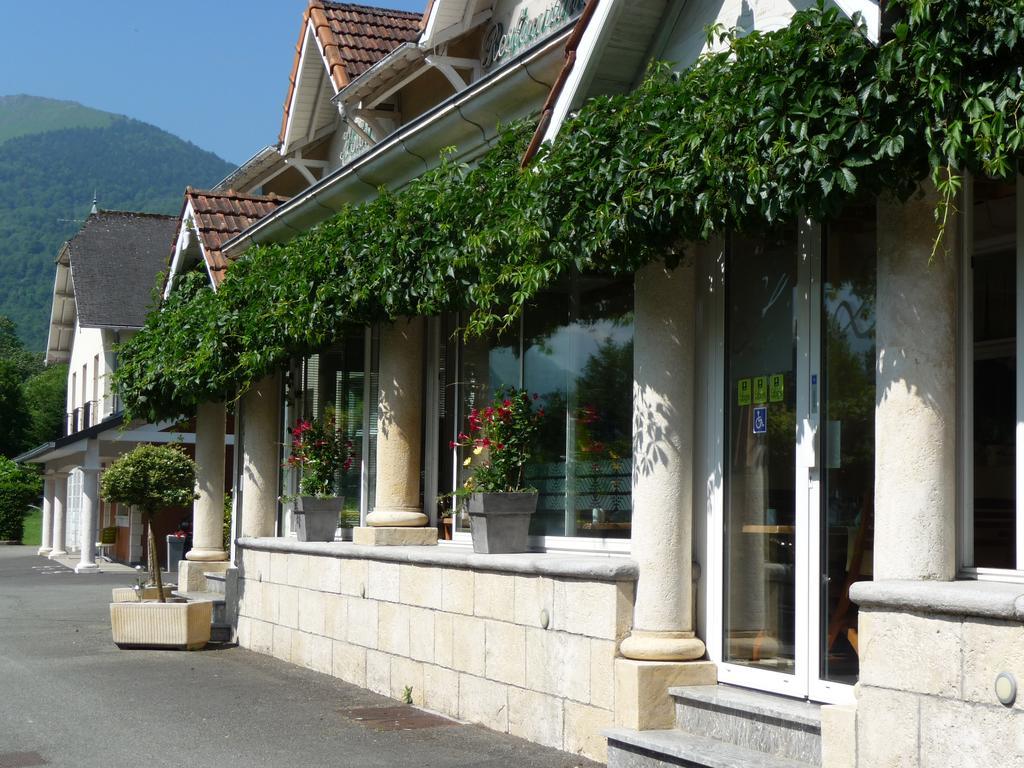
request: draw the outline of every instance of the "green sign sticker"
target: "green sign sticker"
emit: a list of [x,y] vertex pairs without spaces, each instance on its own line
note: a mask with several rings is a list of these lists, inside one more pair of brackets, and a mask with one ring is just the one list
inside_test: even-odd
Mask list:
[[784,374],[772,374],[769,380],[769,401],[774,403],[784,401]]
[[767,402],[768,394],[768,376],[758,376],[753,379],[753,402],[756,404],[764,404]]
[[751,404],[751,379],[749,378],[739,379],[737,394],[739,406],[747,406]]

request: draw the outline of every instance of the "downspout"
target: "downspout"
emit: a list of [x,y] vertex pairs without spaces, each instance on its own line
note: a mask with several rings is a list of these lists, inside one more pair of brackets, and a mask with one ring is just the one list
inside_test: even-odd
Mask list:
[[542,108],[538,125],[521,161],[521,167],[525,168],[537,154],[551,120],[555,104],[560,96],[576,62],[578,46],[596,10],[599,0],[587,0],[587,4],[576,23],[572,33],[566,43],[565,50],[565,61],[556,79]]

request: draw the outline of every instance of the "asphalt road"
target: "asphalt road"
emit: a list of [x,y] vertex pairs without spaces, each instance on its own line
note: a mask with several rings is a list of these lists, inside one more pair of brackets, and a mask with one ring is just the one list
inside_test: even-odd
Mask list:
[[396,702],[326,676],[234,647],[212,647],[202,652],[120,651],[111,642],[108,607],[111,587],[132,584],[130,573],[77,574],[34,554],[35,548],[0,546],[0,768],[41,765],[63,768],[116,768],[309,766],[452,768],[464,766],[478,768],[507,767],[570,768],[597,764],[476,726],[448,722],[407,730],[383,730],[357,721],[349,709],[398,706]]

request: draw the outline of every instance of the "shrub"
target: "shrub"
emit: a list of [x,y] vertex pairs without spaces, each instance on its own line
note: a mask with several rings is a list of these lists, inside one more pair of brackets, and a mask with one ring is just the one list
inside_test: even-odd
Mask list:
[[23,536],[23,525],[31,504],[39,500],[42,490],[42,482],[37,469],[21,466],[6,458],[0,458],[0,540],[21,541]]

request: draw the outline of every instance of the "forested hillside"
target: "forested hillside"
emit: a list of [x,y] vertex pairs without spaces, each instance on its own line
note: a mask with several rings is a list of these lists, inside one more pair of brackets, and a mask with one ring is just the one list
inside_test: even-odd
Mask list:
[[87,215],[95,192],[101,208],[177,214],[186,184],[205,188],[221,179],[234,167],[220,158],[151,125],[120,116],[89,109],[73,103],[23,96],[0,98],[0,314],[9,316],[17,325],[19,334],[29,349],[41,351],[45,345],[56,253],[61,243],[76,232]]

